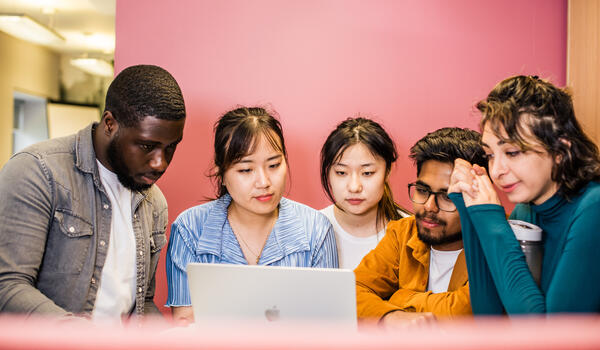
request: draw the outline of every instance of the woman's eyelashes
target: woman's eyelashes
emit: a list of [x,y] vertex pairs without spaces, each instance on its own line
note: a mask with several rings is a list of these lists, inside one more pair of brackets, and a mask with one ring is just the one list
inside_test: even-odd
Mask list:
[[[242,173],[250,173],[255,169],[251,167],[243,167],[245,168],[241,168],[237,169],[237,172]],[[276,169],[280,167],[281,166],[281,162],[276,162],[278,163],[269,164],[267,167],[270,169]]]
[[[367,170],[369,171],[364,171],[360,172],[360,175],[363,176],[368,177],[372,176],[377,172],[374,170]],[[348,175],[348,172],[344,170],[334,170],[335,175],[340,176],[344,176]]]
[[[516,157],[522,154],[524,151],[517,149],[515,150],[507,150],[502,152],[507,156],[507,157],[512,158]],[[493,158],[495,158],[495,156],[493,152],[489,152],[489,151],[484,154],[484,158],[488,160],[488,161]]]

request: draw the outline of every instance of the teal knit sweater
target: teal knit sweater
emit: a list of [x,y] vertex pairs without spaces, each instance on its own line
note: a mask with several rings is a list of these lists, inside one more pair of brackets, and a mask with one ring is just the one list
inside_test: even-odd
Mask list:
[[600,184],[592,181],[582,190],[582,194],[568,201],[558,193],[540,205],[518,204],[509,218],[527,221],[543,228],[543,239],[544,255],[540,288],[535,282],[529,270],[519,244],[508,223],[502,206],[489,204],[465,206],[462,194],[451,193],[450,197],[457,207],[460,215],[469,279],[471,303],[474,314],[509,314],[575,312],[600,312],[600,259],[596,260],[600,254]]

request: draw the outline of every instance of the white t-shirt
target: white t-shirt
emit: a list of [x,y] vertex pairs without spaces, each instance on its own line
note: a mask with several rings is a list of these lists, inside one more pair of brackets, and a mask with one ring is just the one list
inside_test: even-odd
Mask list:
[[[116,175],[104,167],[101,163],[97,161],[101,181],[112,205],[112,216],[110,236],[105,263],[102,270],[100,283],[92,314],[93,320],[114,320],[121,323],[121,315],[129,313],[135,304],[136,270],[136,252],[135,237],[133,229],[131,209],[132,199],[132,192],[121,184]],[[100,241],[99,246],[106,244]]]
[[429,278],[427,290],[437,293],[447,292],[453,269],[459,254],[461,253],[462,249],[451,251],[440,251],[430,247],[430,255]]
[[[354,270],[359,264],[364,256],[376,247],[376,246],[385,234],[385,228],[375,235],[364,237],[357,237],[352,235],[343,229],[337,221],[334,214],[334,206],[333,204],[321,210],[321,211],[329,220],[333,227],[336,239],[339,261],[339,267],[341,268]],[[401,212],[401,215],[405,217],[405,213]]]

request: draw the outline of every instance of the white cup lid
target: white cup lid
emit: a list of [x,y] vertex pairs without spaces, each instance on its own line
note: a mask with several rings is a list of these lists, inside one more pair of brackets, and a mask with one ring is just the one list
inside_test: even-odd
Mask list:
[[514,233],[517,240],[526,241],[542,241],[542,229],[538,226],[524,221],[518,220],[508,220],[509,223]]

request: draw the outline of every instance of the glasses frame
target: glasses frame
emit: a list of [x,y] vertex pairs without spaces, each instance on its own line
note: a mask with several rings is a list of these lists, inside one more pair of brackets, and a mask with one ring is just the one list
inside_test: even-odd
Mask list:
[[425,187],[415,182],[408,184],[408,195],[410,200],[414,203],[419,204],[423,204],[427,203],[427,202],[431,196],[432,195],[434,195],[434,201],[438,209],[445,212],[454,212],[457,210],[456,205],[453,210],[446,210],[441,208],[438,201],[438,195],[444,195],[448,196],[446,191],[431,191],[431,189],[425,188],[429,194],[423,203],[420,203],[414,200],[413,199],[411,195],[411,188],[414,187],[420,186],[421,187]]

